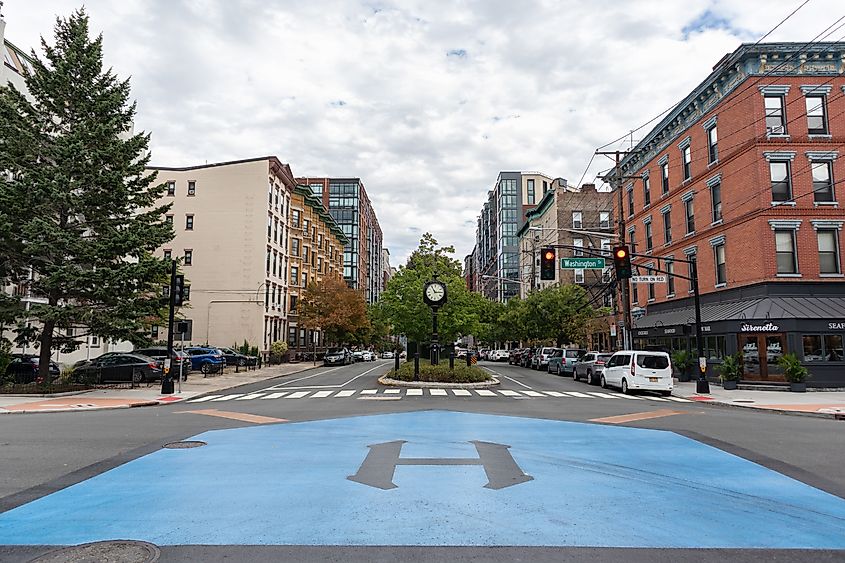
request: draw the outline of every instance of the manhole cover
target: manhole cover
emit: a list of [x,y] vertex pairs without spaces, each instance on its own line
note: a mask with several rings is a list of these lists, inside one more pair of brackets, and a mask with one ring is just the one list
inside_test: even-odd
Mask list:
[[63,548],[45,554],[31,561],[31,563],[104,563],[151,563],[159,560],[160,550],[155,545],[146,542],[126,540],[118,540],[116,541],[104,541]]
[[180,441],[166,444],[162,447],[169,449],[183,449],[199,447],[207,445],[204,441]]

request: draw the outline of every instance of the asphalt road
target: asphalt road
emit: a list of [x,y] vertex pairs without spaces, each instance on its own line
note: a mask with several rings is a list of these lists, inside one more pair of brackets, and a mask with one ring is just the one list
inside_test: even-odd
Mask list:
[[[679,465],[686,486],[699,480],[736,487],[733,463],[745,463],[737,471],[768,469],[833,496],[827,502],[845,499],[845,435],[842,421],[786,415],[667,400],[646,394],[629,400],[586,384],[567,378],[500,364],[482,363],[502,381],[493,395],[444,393],[413,396],[404,391],[388,395],[375,381],[393,362],[379,361],[337,368],[324,367],[227,391],[210,400],[138,409],[3,416],[0,421],[0,537],[7,512],[52,494],[82,488],[134,463],[156,458],[164,444],[194,437],[211,430],[243,429],[248,441],[251,432],[306,428],[286,422],[320,421],[323,435],[311,436],[300,449],[316,448],[305,461],[321,456],[320,448],[334,447],[321,439],[341,435],[346,441],[383,435],[385,424],[371,424],[381,415],[392,415],[391,423],[418,425],[416,439],[403,446],[401,457],[429,459],[437,448],[425,443],[420,456],[413,453],[426,438],[450,430],[434,424],[431,430],[424,430],[432,420],[450,420],[458,435],[462,426],[491,434],[489,442],[515,442],[535,427],[504,429],[527,419],[542,421],[526,444],[547,433],[564,432],[552,448],[577,446],[601,453],[602,438],[589,433],[639,428],[671,431],[659,435],[687,437],[700,449],[684,455],[675,442],[655,446],[656,455],[648,463]],[[539,535],[534,543],[501,543],[515,533],[507,519],[512,506],[487,505],[473,496],[470,513],[502,510],[501,531],[489,537],[489,543],[464,545],[454,536],[431,534],[427,545],[415,545],[413,539],[399,545],[368,543],[368,538],[324,544],[301,531],[302,544],[278,545],[278,540],[243,542],[269,545],[192,545],[207,542],[177,541],[162,545],[162,560],[293,560],[394,561],[398,560],[463,561],[577,560],[592,561],[843,561],[845,551],[778,550],[764,541],[757,549],[681,549],[671,540],[656,545],[607,541],[599,532],[587,543],[577,543],[582,531],[570,541],[547,545]],[[55,546],[0,546],[0,561],[27,561]],[[778,511],[756,513],[748,508],[735,523],[740,543],[744,522],[777,519]],[[419,498],[415,505],[434,526],[450,516]],[[515,464],[538,463],[543,454],[513,445]],[[405,492],[417,467],[396,469],[397,491]],[[477,469],[442,467],[446,481],[466,472],[477,477]],[[543,480],[539,465],[532,485],[516,485],[506,491],[529,491]],[[646,442],[649,438],[635,432],[619,444]],[[151,486],[150,493],[156,497],[156,483],[145,483],[141,472],[137,487]],[[469,455],[451,442],[457,455],[445,456],[462,459]],[[550,421],[568,421],[588,424],[556,426]],[[269,420],[242,415],[287,421],[279,424],[255,424]],[[616,458],[602,467],[627,463]],[[596,420],[629,415],[629,420]],[[582,439],[566,434],[576,427]],[[601,523],[602,513],[597,510],[591,515]],[[619,549],[617,545],[640,546],[632,550]],[[63,521],[51,521],[49,526],[64,526]],[[229,502],[251,502],[241,496]],[[53,515],[47,508],[36,517]],[[502,439],[495,434],[501,420]],[[444,490],[445,499],[458,493]],[[766,483],[771,471],[758,479]],[[149,503],[168,501],[150,497]],[[684,502],[695,503],[695,493]],[[551,534],[556,524],[546,522]],[[834,518],[835,527],[845,523]],[[689,525],[698,523],[691,515]]]

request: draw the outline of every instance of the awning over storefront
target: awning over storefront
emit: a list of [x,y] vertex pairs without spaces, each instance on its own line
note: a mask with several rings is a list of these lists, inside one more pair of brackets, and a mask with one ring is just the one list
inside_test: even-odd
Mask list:
[[[776,319],[845,319],[845,297],[765,297],[702,305],[701,310],[702,323],[713,323],[721,321],[761,320]],[[691,324],[695,322],[695,311],[693,307],[689,307],[647,315],[633,322],[635,329],[644,329],[658,327],[666,327]]]

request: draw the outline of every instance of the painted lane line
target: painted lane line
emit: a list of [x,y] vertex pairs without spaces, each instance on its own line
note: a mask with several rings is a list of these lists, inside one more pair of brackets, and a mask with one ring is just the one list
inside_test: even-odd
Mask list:
[[596,397],[579,392],[575,391],[569,391],[571,392],[566,392],[568,395],[579,398],[591,398],[589,399],[596,398]]
[[570,396],[563,393],[555,391],[544,391],[544,393],[553,397],[562,398],[567,398]]
[[645,396],[644,399],[649,400],[656,401],[667,402],[669,401],[665,398],[650,396]]
[[329,396],[333,394],[335,392],[333,391],[318,391],[318,392],[311,396],[311,398],[324,398]]
[[501,376],[508,380],[517,384],[527,389],[531,389],[533,388],[517,380],[507,376]]
[[542,393],[536,391],[530,390],[526,390],[528,391],[523,391],[524,394],[533,397],[544,397],[546,396]]
[[272,393],[266,396],[262,397],[262,399],[277,399],[282,397],[288,394],[290,392],[286,391],[284,392],[280,392]]
[[235,412],[221,411],[214,409],[205,409],[203,410],[181,411],[176,411],[179,413],[194,414],[198,414],[236,420],[244,422],[249,422],[257,424],[263,424],[287,422],[289,420],[264,416]]
[[384,392],[384,394],[398,394],[402,391],[399,389],[386,389]]
[[522,396],[519,392],[512,390],[504,389],[506,390],[499,390],[499,393],[505,396],[511,397],[518,396],[516,397],[520,397]]
[[633,400],[645,400],[640,397],[636,397],[631,395],[627,395],[619,393],[610,393],[615,396],[615,397],[628,399]]
[[212,402],[218,402],[231,400],[244,395],[245,394],[235,394],[231,395],[226,395],[213,399]]
[[289,399],[299,399],[304,397],[311,393],[310,391],[297,391],[284,398]]
[[344,397],[349,397],[353,395],[356,391],[357,390],[345,390],[338,392],[335,396],[335,398]]
[[446,396],[447,394],[445,389],[444,389],[432,388],[434,389],[429,389],[429,392],[431,396]]
[[[345,382],[334,385],[314,386],[310,386],[309,389],[323,388],[324,389],[335,389],[342,388],[351,383],[357,379],[366,375],[377,369],[381,368],[385,365],[380,363],[380,364],[360,374],[353,377]],[[297,379],[270,387],[269,389],[277,389],[285,386],[288,389],[300,389],[303,387],[287,387],[289,384],[329,373],[341,369],[348,366],[339,366],[339,367],[308,376]]]
[[692,401],[684,398],[672,396],[667,396],[666,399],[677,402],[694,402]]
[[599,398],[614,399],[618,399],[619,397],[609,393],[595,392],[589,392],[589,394],[595,396]]
[[198,403],[212,400],[221,397],[221,395],[210,395],[196,399],[193,399],[186,402],[190,403]]
[[689,414],[684,411],[675,411],[667,409],[663,409],[654,411],[637,413],[599,418],[589,420],[592,422],[598,422],[614,424],[620,424],[624,423],[665,417],[682,414]]
[[376,389],[369,389],[365,390],[362,390],[361,393],[363,395],[373,395],[377,393],[379,391]]
[[265,393],[261,392],[263,393],[256,393],[250,394],[240,397],[234,400],[239,401],[250,400],[258,398],[264,395]]
[[493,391],[485,389],[479,389],[475,391],[477,395],[489,397],[490,396],[498,396]]
[[406,396],[421,396],[423,395],[423,391],[424,390],[420,389],[411,388],[406,390]]
[[454,395],[459,396],[471,396],[471,394],[468,390],[460,389],[453,389],[452,391]]

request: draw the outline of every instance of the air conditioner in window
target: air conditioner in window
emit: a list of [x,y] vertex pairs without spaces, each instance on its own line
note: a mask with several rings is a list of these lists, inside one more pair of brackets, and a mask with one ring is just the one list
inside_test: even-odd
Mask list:
[[782,124],[778,126],[771,127],[767,127],[767,133],[770,135],[781,135],[785,134],[785,128]]

